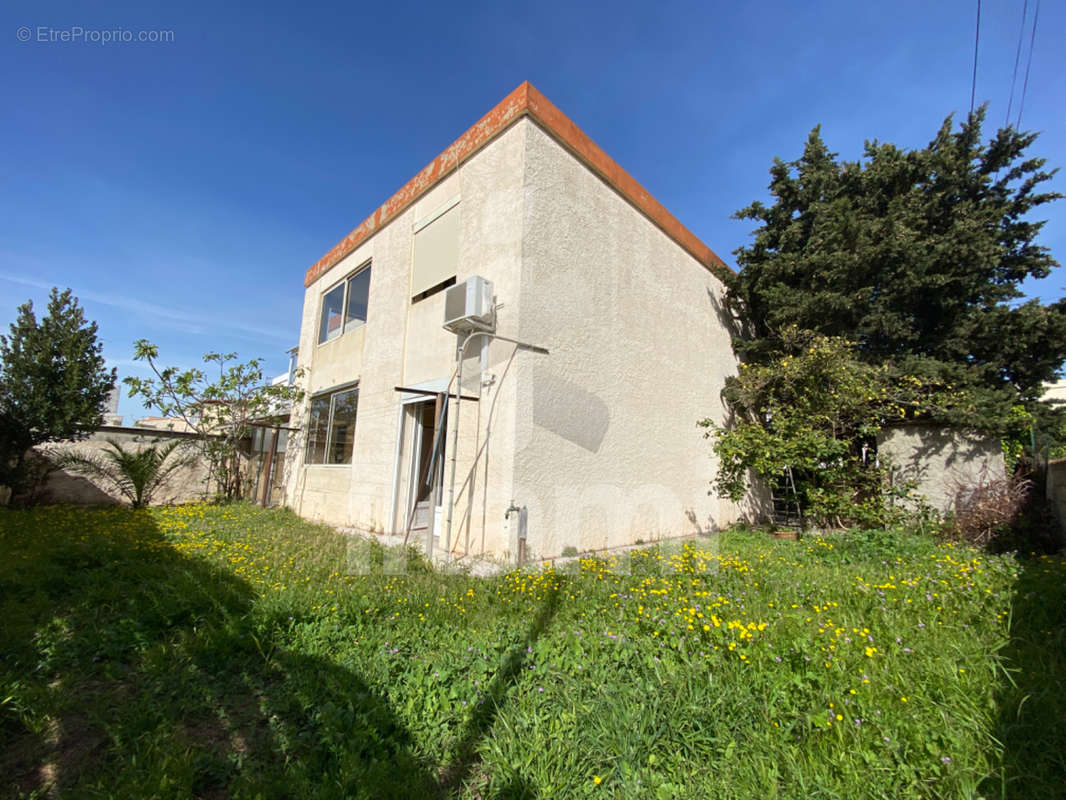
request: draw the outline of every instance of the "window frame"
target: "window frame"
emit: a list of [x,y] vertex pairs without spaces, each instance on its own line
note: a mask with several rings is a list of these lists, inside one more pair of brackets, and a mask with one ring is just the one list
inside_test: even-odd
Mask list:
[[[312,440],[309,436],[304,445],[304,465],[320,467],[350,467],[354,460],[354,429],[358,419],[359,381],[316,392],[309,398],[307,430],[311,430],[311,405],[314,401],[329,397],[329,407],[322,446],[323,460],[312,460]],[[347,461],[330,461],[330,452],[333,435],[334,420],[338,396],[355,392],[356,413],[353,421],[352,448]]]
[[[318,324],[317,347],[335,341],[351,330],[355,330],[366,324],[366,320],[348,321],[348,307],[350,302],[351,284],[354,279],[372,268],[372,259],[369,259],[343,278],[330,286],[320,294]],[[339,328],[339,332],[331,336],[324,330],[326,310],[325,306],[327,297],[343,286],[340,308],[341,322]],[[367,287],[367,308],[369,308],[369,281]]]

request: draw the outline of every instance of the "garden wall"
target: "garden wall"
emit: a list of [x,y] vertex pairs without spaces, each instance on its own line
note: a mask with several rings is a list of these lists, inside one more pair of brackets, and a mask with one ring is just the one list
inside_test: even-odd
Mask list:
[[1058,538],[1060,545],[1066,544],[1066,458],[1048,461],[1046,472],[1046,497],[1051,506],[1059,525]]
[[914,482],[916,493],[923,496],[935,508],[941,511],[954,511],[955,499],[960,489],[1006,478],[1006,471],[1000,439],[993,437],[980,437],[935,424],[910,424],[884,429],[878,437],[878,457],[890,460],[893,483]]
[[[104,426],[83,441],[52,443],[35,448],[35,454],[42,456],[48,451],[89,450],[104,450],[108,439],[113,439],[125,448],[141,449],[154,443],[163,445],[179,438],[194,444],[195,435],[173,431],[113,426]],[[35,499],[45,503],[61,503],[86,506],[111,504],[125,501],[120,494],[106,487],[95,479],[61,470],[50,473]],[[207,469],[198,461],[191,466],[177,471],[164,486],[157,491],[153,498],[153,504],[180,503],[198,500],[204,491]]]

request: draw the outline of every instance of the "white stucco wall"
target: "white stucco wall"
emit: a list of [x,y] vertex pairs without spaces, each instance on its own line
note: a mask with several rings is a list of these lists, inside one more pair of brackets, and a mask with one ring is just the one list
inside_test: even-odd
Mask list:
[[[409,285],[414,225],[444,202],[459,197],[459,282],[474,273],[491,279],[507,305],[500,312],[500,331],[506,329],[517,309],[517,278],[521,247],[524,140],[519,124],[508,129],[306,289],[300,340],[300,366],[307,368],[303,381],[308,394],[358,379],[360,391],[352,465],[304,465],[304,437],[290,448],[285,501],[301,515],[338,525],[391,533],[405,514],[394,512],[393,499],[396,477],[401,395],[395,387],[446,382],[455,367],[456,336],[442,329],[444,292],[412,304]],[[484,444],[488,419],[480,409],[497,394],[515,391],[505,381],[462,409],[456,490],[470,483],[460,494],[453,528],[464,549],[493,550],[496,543],[485,541],[483,521],[487,502],[498,508],[510,482],[510,462],[489,459],[486,475],[484,455],[472,480],[468,480],[474,453]],[[318,318],[323,293],[369,259],[372,265],[366,325],[323,345],[317,345]],[[513,429],[513,401],[495,405],[509,408],[492,441]],[[480,371],[468,370],[465,392],[479,393]],[[291,418],[295,426],[307,425],[307,400]]]
[[517,504],[529,506],[529,548],[539,556],[558,555],[564,548],[595,549],[712,529],[732,521],[736,509],[708,493],[714,470],[710,447],[696,423],[707,415],[722,422],[721,390],[726,376],[737,370],[729,337],[717,313],[723,288],[709,271],[534,123],[527,126],[526,196],[519,337],[551,349],[548,357],[524,356],[519,363],[518,412],[514,492]]

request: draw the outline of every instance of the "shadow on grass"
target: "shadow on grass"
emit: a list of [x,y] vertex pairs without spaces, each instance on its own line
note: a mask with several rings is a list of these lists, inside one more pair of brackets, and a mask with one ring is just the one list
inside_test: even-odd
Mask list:
[[173,549],[147,513],[118,509],[91,511],[51,508],[0,513],[0,795],[223,797],[237,796],[409,798],[440,794],[436,773],[413,753],[411,738],[386,703],[359,675],[326,660],[285,650],[275,626],[251,615],[254,593],[247,583]]
[[[485,693],[484,701],[475,708],[461,735],[450,764],[441,771],[440,782],[441,797],[447,797],[457,791],[474,772],[479,762],[477,749],[491,730],[508,692],[518,683],[520,675],[528,659],[529,651],[549,626],[559,608],[561,600],[560,592],[557,587],[547,592],[543,602],[524,638],[507,653]],[[516,800],[534,796],[531,789],[516,776],[497,796]]]
[[980,788],[983,795],[990,798],[1040,798],[1063,797],[1066,785],[1066,628],[1066,565],[1060,557],[1034,557],[1022,562],[1022,570],[1016,586],[1011,621],[1011,641],[1003,653],[1010,675],[1002,679],[997,698],[999,713],[995,734],[1004,747],[1002,766],[996,775],[986,780]]

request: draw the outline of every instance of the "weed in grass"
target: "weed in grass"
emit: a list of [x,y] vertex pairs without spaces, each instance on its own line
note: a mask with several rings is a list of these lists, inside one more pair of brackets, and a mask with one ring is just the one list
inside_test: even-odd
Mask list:
[[408,555],[361,544],[283,512],[240,506],[194,506],[145,512],[53,509],[0,513],[0,729],[7,744],[0,768],[8,791],[32,791],[51,781],[67,794],[355,797],[880,797],[1049,796],[1063,783],[1065,746],[1057,730],[1063,709],[1063,561],[991,556],[900,532],[872,532],[781,543],[739,531],[681,548],[654,547],[619,558],[583,558],[564,568],[517,571],[491,579],[433,572],[416,559],[404,574],[387,574],[386,560]]

